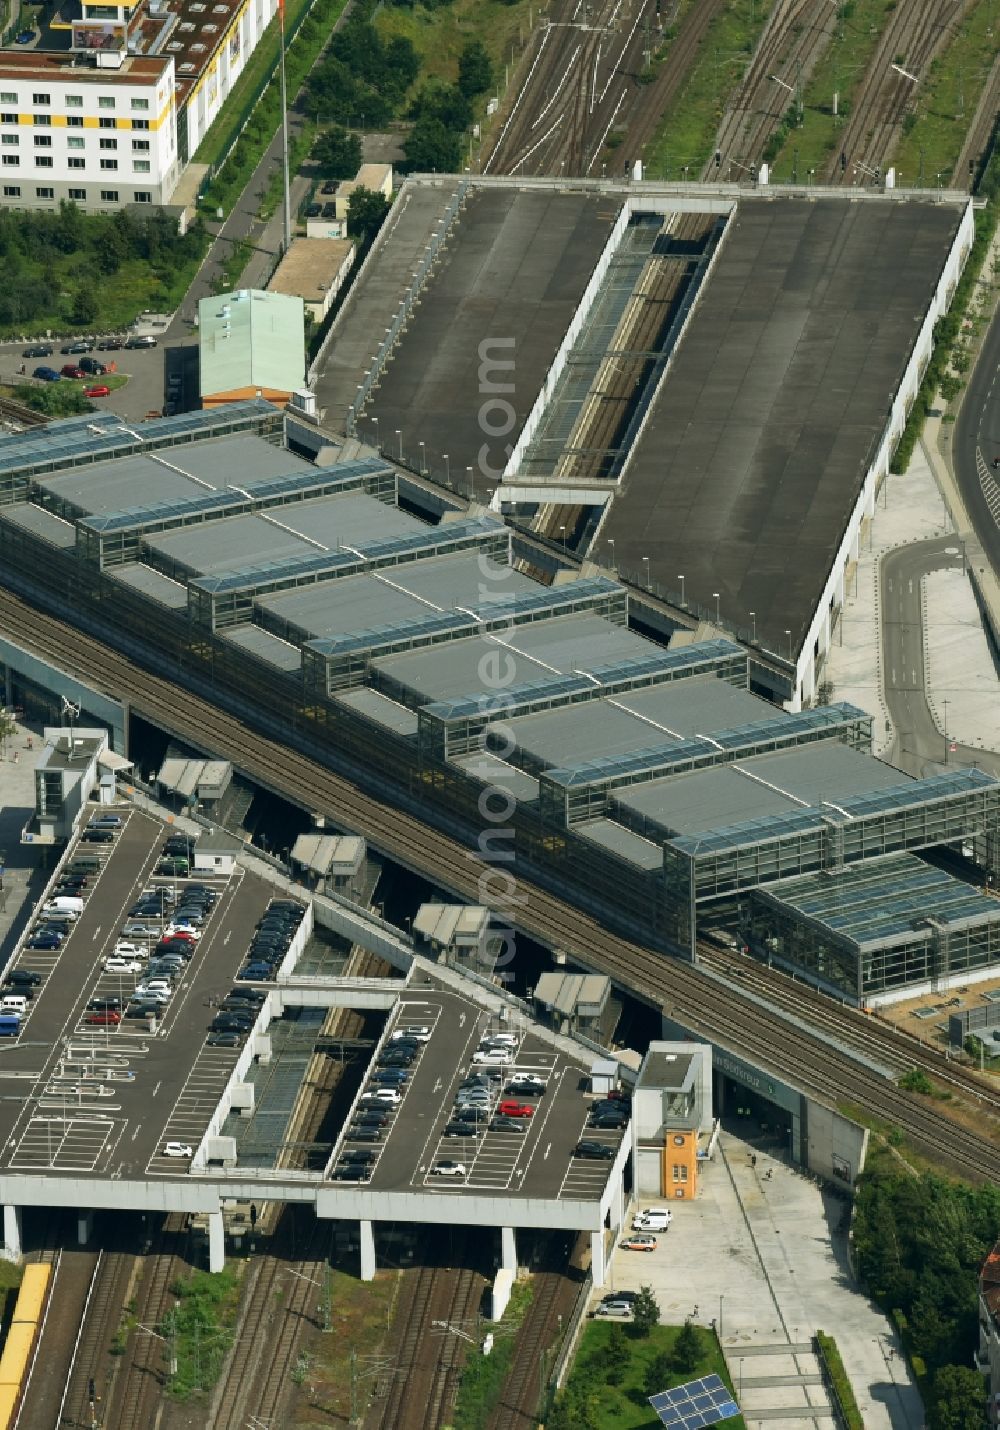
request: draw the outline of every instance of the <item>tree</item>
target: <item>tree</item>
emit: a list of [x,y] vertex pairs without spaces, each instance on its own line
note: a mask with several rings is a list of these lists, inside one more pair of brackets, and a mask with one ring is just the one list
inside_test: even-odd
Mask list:
[[429,172],[454,172],[459,169],[461,156],[461,135],[447,128],[438,118],[419,118],[405,142],[406,168],[412,171]]
[[654,1396],[669,1386],[674,1367],[672,1356],[666,1350],[656,1354],[648,1364],[644,1380],[644,1390],[648,1397]]
[[650,1286],[642,1286],[633,1305],[633,1314],[632,1319],[636,1334],[644,1339],[660,1321],[660,1310]]
[[411,113],[415,119],[438,119],[447,129],[461,132],[468,128],[472,121],[472,104],[459,87],[432,83],[422,88],[413,103]]
[[938,1370],[933,1379],[927,1424],[930,1430],[980,1430],[986,1419],[986,1397],[983,1377],[973,1369],[960,1365],[947,1365]]
[[682,1373],[689,1373],[695,1370],[701,1358],[701,1346],[698,1332],[690,1320],[686,1320],[677,1336],[673,1348],[673,1363],[675,1368]]
[[359,238],[363,244],[371,243],[389,211],[390,203],[381,193],[371,191],[362,186],[352,193],[349,200],[347,230],[350,236]]
[[70,310],[70,321],[75,325],[82,327],[87,327],[93,324],[97,318],[98,306],[97,299],[92,287],[88,285],[82,285],[75,293]]
[[628,1349],[623,1328],[619,1325],[612,1325],[609,1331],[603,1363],[603,1375],[606,1383],[613,1386],[620,1385],[625,1378],[625,1367],[628,1356]]
[[339,126],[334,126],[318,136],[313,145],[312,155],[322,176],[327,179],[343,180],[354,178],[362,162],[362,150],[360,138]]
[[458,68],[458,89],[469,99],[490,89],[493,79],[493,68],[488,54],[481,41],[473,40],[465,45],[459,57]]

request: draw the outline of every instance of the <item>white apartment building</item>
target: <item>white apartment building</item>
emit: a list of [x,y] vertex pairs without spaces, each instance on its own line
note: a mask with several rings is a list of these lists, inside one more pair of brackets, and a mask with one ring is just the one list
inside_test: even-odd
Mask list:
[[112,210],[127,204],[167,204],[182,170],[178,156],[174,59],[170,56],[114,55],[112,68],[102,66],[100,58],[65,52],[35,51],[0,53],[0,202],[8,208],[55,208],[61,200],[71,200],[86,211]]

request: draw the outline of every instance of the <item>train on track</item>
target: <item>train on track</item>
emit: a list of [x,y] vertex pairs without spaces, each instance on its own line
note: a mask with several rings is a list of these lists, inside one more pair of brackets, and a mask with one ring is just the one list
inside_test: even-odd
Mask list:
[[47,1305],[53,1267],[47,1263],[34,1263],[26,1266],[16,1301],[13,1317],[0,1354],[0,1430],[8,1430],[15,1422],[31,1366]]

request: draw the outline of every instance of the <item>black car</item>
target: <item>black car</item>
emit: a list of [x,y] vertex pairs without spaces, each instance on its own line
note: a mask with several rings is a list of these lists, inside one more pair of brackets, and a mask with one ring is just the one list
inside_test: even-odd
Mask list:
[[253,1017],[256,1010],[250,1009],[241,998],[226,997],[218,1006],[219,1012],[224,1013],[232,1013],[241,1018],[248,1018]]
[[377,1059],[377,1065],[385,1067],[410,1067],[416,1060],[416,1053],[408,1051],[395,1052],[385,1051]]
[[596,1160],[612,1160],[614,1155],[614,1149],[602,1143],[584,1139],[577,1143],[574,1149],[574,1156]]
[[312,203],[307,206],[306,213],[306,219],[316,218],[320,216],[322,209],[322,205],[318,203]]
[[88,828],[81,836],[82,842],[93,843],[106,844],[114,842],[114,836],[109,830]]
[[373,1110],[360,1110],[355,1114],[354,1121],[355,1125],[373,1127],[383,1127],[389,1122],[389,1115],[387,1111]]
[[355,1182],[364,1182],[370,1180],[372,1167],[367,1164],[356,1164],[346,1163],[335,1168],[331,1174],[331,1179]]
[[88,353],[94,350],[95,342],[81,338],[61,347],[61,353],[67,355]]
[[271,901],[268,906],[268,910],[290,911],[296,914],[300,919],[304,914],[304,906],[300,903],[294,900],[284,899],[277,899]]
[[524,1122],[518,1119],[503,1115],[497,1115],[492,1120],[490,1124],[490,1130],[509,1132],[515,1132],[523,1134],[526,1129]]
[[96,344],[97,350],[108,351],[116,351],[124,348],[124,340],[117,338],[108,338],[100,341]]
[[484,1123],[489,1120],[490,1113],[488,1108],[471,1107],[467,1106],[453,1110],[451,1117],[452,1121],[471,1123]]
[[348,1130],[347,1135],[349,1139],[356,1141],[376,1142],[381,1141],[382,1133],[378,1128],[364,1124],[354,1124]]
[[333,194],[337,191],[338,183],[335,181],[326,181],[321,188],[321,193],[327,195]]
[[237,999],[246,1004],[261,1006],[265,1000],[266,994],[261,990],[242,987],[235,987],[227,994],[227,999]]
[[40,973],[25,969],[16,968],[7,972],[4,981],[9,984],[17,984],[35,986],[41,984],[42,978]]
[[156,1002],[138,1000],[140,1001],[130,1001],[126,1008],[124,1016],[128,1018],[146,1018],[152,1016],[159,1017],[162,1011],[161,1006]]
[[235,1033],[246,1034],[252,1029],[252,1023],[243,1019],[239,1019],[227,1014],[215,1017],[209,1026],[209,1033]]
[[476,1126],[464,1122],[452,1120],[444,1127],[444,1136],[449,1137],[473,1137],[478,1135]]
[[38,344],[27,347],[21,355],[25,358],[43,358],[51,356],[54,352],[54,348],[50,345],[46,344]]
[[596,1117],[591,1117],[588,1122],[588,1128],[596,1130],[617,1130],[622,1128],[628,1123],[628,1116],[623,1117],[617,1114],[603,1114]]
[[98,997],[89,1001],[87,1005],[88,1010],[120,1010],[122,1006],[122,1000],[117,997]]
[[611,1301],[620,1301],[629,1303],[633,1303],[639,1299],[641,1292],[629,1290],[622,1290],[608,1293],[601,1298],[602,1304]]
[[86,373],[92,375],[105,375],[108,371],[107,366],[98,360],[89,357],[85,357],[80,360],[79,367]]
[[231,1048],[237,1048],[241,1046],[243,1039],[240,1033],[233,1031],[211,1032],[206,1039],[207,1046]]
[[373,1163],[376,1159],[377,1154],[359,1149],[349,1149],[342,1153],[340,1161],[344,1162],[365,1163]]

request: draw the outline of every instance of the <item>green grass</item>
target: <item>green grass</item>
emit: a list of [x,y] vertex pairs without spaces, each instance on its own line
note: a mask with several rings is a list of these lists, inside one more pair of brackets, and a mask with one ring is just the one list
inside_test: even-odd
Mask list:
[[[566,1387],[567,1397],[580,1393],[592,1402],[594,1423],[602,1430],[657,1430],[661,1422],[648,1404],[647,1372],[651,1362],[659,1355],[671,1354],[681,1327],[657,1325],[645,1339],[618,1324],[597,1320],[588,1325],[582,1338]],[[715,1372],[731,1389],[733,1384],[716,1337],[712,1332],[696,1327],[702,1355],[693,1371],[672,1371],[658,1389],[667,1389],[691,1379]],[[726,1429],[745,1430],[745,1422],[741,1416],[725,1421]],[[619,1369],[625,1371],[619,1385],[607,1384],[608,1370],[616,1374]]]
[[[958,29],[945,51],[931,63],[926,81],[917,90],[914,122],[908,124],[892,160],[906,185],[916,185],[922,169],[924,186],[935,186],[937,173],[942,174],[942,183],[947,184],[956,166],[969,126],[988,76],[1000,33],[1000,13],[994,0],[980,0]],[[963,187],[967,185],[968,174],[955,174],[955,181]]]
[[713,151],[715,137],[729,96],[743,76],[774,0],[733,0],[709,27],[695,62],[674,100],[665,112],[656,135],[647,147],[644,156],[648,178],[679,178],[684,167],[690,168],[690,178],[696,178]]
[[[278,62],[279,34],[277,15],[269,24],[227,99],[220,116],[211,127],[195,154],[194,162],[215,165],[234,143],[245,116],[246,110],[253,102],[265,81],[275,70]],[[286,0],[286,33],[292,30],[302,12],[308,8],[312,0]]]
[[864,1430],[864,1421],[857,1404],[853,1388],[847,1375],[835,1339],[821,1331],[817,1331],[816,1337],[821,1357],[827,1368],[842,1413],[841,1420],[846,1430]]
[[[406,37],[412,42],[420,60],[421,67],[414,89],[435,78],[452,85],[457,77],[459,54],[469,40],[481,40],[494,63],[494,84],[492,93],[503,93],[504,67],[520,54],[522,36],[526,40],[529,33],[529,11],[536,26],[543,7],[537,0],[522,0],[509,6],[497,0],[454,0],[454,3],[431,10],[418,3],[411,6],[386,4],[380,8],[373,22],[383,38]],[[484,109],[488,95],[476,99],[477,106]]]
[[[355,1368],[359,1408],[363,1411],[376,1384],[369,1358],[381,1352],[398,1285],[397,1276],[380,1274],[370,1283],[362,1282],[356,1277],[332,1268],[330,1276],[331,1333],[320,1332],[311,1337],[307,1350],[309,1357],[308,1391],[301,1391],[288,1423],[300,1426],[347,1424],[351,1409],[351,1371],[352,1353],[357,1357]],[[322,1321],[323,1288],[317,1288],[317,1319]]]
[[526,1281],[514,1285],[509,1303],[499,1327],[491,1354],[487,1357],[471,1349],[463,1367],[451,1425],[454,1430],[486,1430],[496,1408],[515,1353],[516,1329],[521,1323],[532,1300],[532,1284]]
[[[770,161],[772,179],[789,183],[797,166],[798,180],[805,183],[809,169],[814,169],[818,181],[831,156],[838,148],[839,137],[855,96],[863,85],[866,69],[891,12],[898,0],[853,0],[849,12],[839,21],[834,39],[826,47],[806,85],[803,96],[803,121],[800,126],[782,129],[783,141]],[[835,91],[839,94],[839,116],[834,118],[832,100]]]
[[174,1396],[182,1400],[197,1392],[210,1389],[218,1378],[227,1352],[232,1343],[239,1305],[241,1284],[241,1265],[231,1265],[218,1274],[198,1271],[169,1288],[179,1302],[160,1328],[173,1344],[177,1359],[177,1374],[170,1379],[169,1391]]

